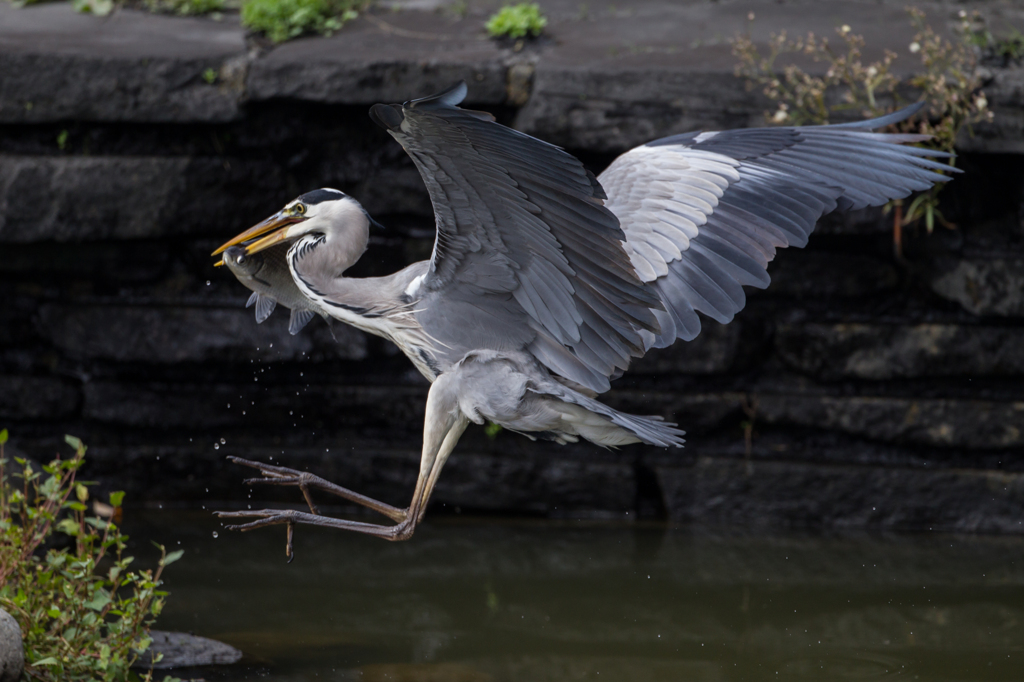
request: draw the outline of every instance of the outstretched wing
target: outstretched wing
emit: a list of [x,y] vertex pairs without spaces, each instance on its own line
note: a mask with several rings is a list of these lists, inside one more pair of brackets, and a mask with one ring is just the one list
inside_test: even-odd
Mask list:
[[626,368],[630,359],[645,352],[642,333],[657,333],[658,325],[652,309],[660,306],[655,291],[638,279],[624,247],[625,237],[614,214],[603,206],[604,191],[577,159],[558,148],[494,122],[489,114],[459,109],[467,87],[461,83],[443,94],[398,105],[374,105],[370,116],[400,142],[421,172],[434,206],[437,234],[429,268],[419,286],[420,295],[436,293],[448,300],[466,301],[509,323],[529,325],[528,349],[544,364],[558,374],[599,392],[608,389],[608,377]]
[[766,269],[779,247],[804,246],[818,219],[831,211],[877,206],[949,179],[938,172],[956,170],[932,159],[950,155],[904,144],[930,139],[925,135],[873,133],[869,131],[903,120],[922,108],[920,103],[885,117],[849,124],[823,126],[747,129],[678,135],[658,140],[624,153],[598,178],[608,195],[607,207],[616,214],[626,235],[632,263],[641,279],[654,285],[666,309],[656,311],[662,331],[648,338],[649,345],[664,347],[679,339],[690,340],[701,331],[697,310],[718,321],[726,323],[746,304],[742,284],[763,288],[770,282]]

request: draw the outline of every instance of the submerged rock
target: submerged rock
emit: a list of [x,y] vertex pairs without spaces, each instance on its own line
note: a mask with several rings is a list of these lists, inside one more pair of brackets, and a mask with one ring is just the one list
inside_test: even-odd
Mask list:
[[[213,665],[228,665],[238,662],[242,657],[242,652],[227,644],[207,638],[183,633],[152,630],[150,634],[153,640],[149,649],[140,656],[134,667],[163,669],[193,667]],[[158,653],[163,655],[159,661],[153,662]]]

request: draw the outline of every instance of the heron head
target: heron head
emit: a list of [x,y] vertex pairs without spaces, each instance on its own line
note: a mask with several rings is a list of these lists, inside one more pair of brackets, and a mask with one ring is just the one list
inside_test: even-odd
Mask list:
[[245,243],[245,254],[253,254],[284,242],[292,242],[308,235],[323,236],[323,243],[329,243],[342,258],[354,263],[365,250],[369,236],[369,226],[375,223],[357,201],[339,190],[324,188],[305,193],[289,203],[275,214],[235,237],[217,249],[212,255],[217,255],[234,246]]

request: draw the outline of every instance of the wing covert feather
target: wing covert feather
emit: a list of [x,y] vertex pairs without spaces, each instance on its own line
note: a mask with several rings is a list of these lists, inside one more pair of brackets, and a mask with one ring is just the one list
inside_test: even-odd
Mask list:
[[615,215],[604,206],[605,190],[577,159],[554,146],[495,123],[489,115],[457,108],[465,94],[464,84],[440,95],[399,105],[374,105],[370,115],[404,147],[422,175],[434,206],[437,234],[428,272],[421,286],[440,305],[453,294],[463,301],[470,294],[479,306],[511,296],[527,316],[535,337],[528,349],[551,370],[596,392],[609,389],[608,378],[626,369],[631,358],[644,352],[643,334],[657,333],[659,326],[654,310],[661,306],[657,292],[637,276],[624,245],[626,238]]

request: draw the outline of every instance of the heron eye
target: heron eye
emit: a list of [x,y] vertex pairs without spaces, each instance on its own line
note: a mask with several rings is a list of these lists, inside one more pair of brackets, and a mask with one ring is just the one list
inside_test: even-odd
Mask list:
[[294,208],[294,212],[299,215],[304,215],[306,211],[306,209],[305,205],[301,204],[297,204]]

